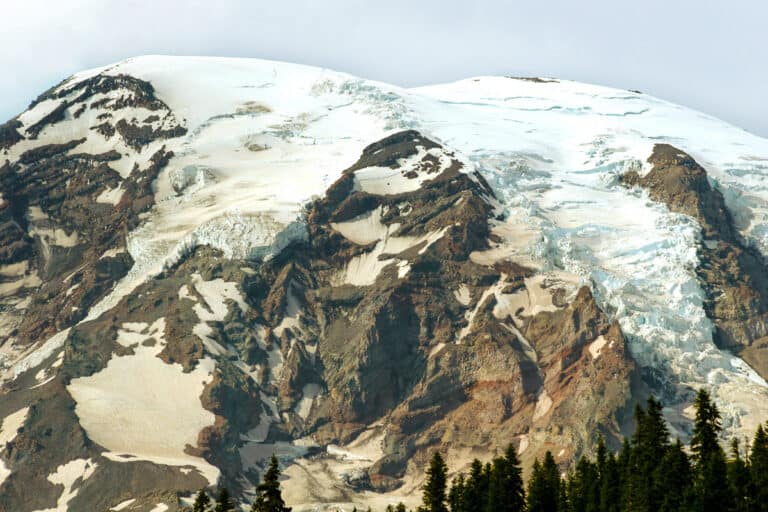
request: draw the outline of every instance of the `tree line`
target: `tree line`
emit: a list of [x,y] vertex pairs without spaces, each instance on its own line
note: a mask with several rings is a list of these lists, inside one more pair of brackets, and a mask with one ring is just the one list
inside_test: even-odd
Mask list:
[[568,474],[562,474],[551,452],[547,452],[542,461],[535,460],[526,488],[516,450],[510,445],[503,456],[485,464],[474,460],[468,475],[460,474],[447,486],[447,465],[439,453],[435,453],[427,470],[422,503],[417,512],[741,512],[768,512],[768,424],[759,426],[750,446],[741,447],[737,439],[732,439],[728,457],[719,441],[722,429],[720,412],[707,391],[702,389],[697,394],[694,405],[696,410],[692,439],[687,450],[679,440],[672,442],[662,411],[662,404],[652,396],[644,407],[637,405],[635,412],[635,434],[626,440],[618,453],[610,453],[601,437],[594,458],[582,457]]
[[[415,512],[768,512],[768,424],[759,426],[750,446],[741,446],[737,439],[732,440],[728,456],[720,443],[722,428],[720,412],[707,391],[702,389],[697,394],[694,404],[696,412],[690,445],[686,448],[678,439],[673,442],[662,413],[662,403],[653,397],[648,398],[645,408],[639,405],[635,409],[635,432],[631,438],[625,438],[621,449],[616,453],[609,451],[603,439],[599,438],[594,458],[582,457],[568,473],[562,473],[551,452],[547,452],[541,461],[535,460],[526,486],[516,449],[510,444],[502,455],[484,464],[475,458],[467,474],[461,473],[448,484],[448,465],[439,452],[434,453],[426,472],[421,505]],[[254,512],[290,512],[281,495],[278,462],[273,455],[262,482],[256,489],[257,497],[250,510]],[[192,512],[227,512],[236,510],[236,505],[225,488],[221,489],[214,503],[202,489],[196,498]],[[409,512],[404,504],[387,506],[386,512]]]
[[[276,456],[272,454],[268,468],[263,477],[263,481],[256,488],[256,499],[250,508],[250,512],[291,512],[291,508],[286,506],[282,496],[279,478],[281,474]],[[241,510],[239,506],[230,495],[226,487],[221,487],[214,503],[203,488],[196,496],[192,509],[193,512],[232,512],[236,510]]]

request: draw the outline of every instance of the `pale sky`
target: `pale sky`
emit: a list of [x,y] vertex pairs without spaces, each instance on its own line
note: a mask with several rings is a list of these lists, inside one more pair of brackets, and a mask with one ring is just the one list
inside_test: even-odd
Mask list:
[[768,136],[768,40],[766,30],[768,3],[763,0],[525,0],[405,0],[280,0],[267,2],[260,0],[3,0],[0,14],[0,122],[20,113],[34,97],[73,72],[144,54],[200,55],[253,57],[312,64],[404,86],[438,83],[479,75],[551,76],[631,89],[635,89],[712,114],[759,135]]

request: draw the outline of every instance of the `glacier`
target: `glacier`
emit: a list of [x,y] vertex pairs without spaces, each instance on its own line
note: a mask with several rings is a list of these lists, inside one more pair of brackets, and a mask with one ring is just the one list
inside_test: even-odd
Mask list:
[[[738,358],[715,347],[712,324],[703,310],[704,293],[696,278],[697,245],[703,243],[695,221],[651,202],[645,193],[620,186],[618,177],[627,170],[648,171],[647,159],[656,143],[667,142],[686,151],[706,169],[712,181],[722,192],[744,239],[768,256],[768,141],[701,113],[644,94],[567,81],[497,77],[476,77],[448,84],[407,89],[318,68],[253,59],[146,56],[74,75],[65,86],[101,73],[131,75],[147,81],[188,130],[186,136],[164,142],[174,155],[155,183],[155,207],[129,236],[126,249],[136,262],[128,275],[86,317],[95,318],[148,278],[171,266],[197,245],[211,245],[232,258],[267,258],[306,234],[301,222],[304,206],[327,189],[355,160],[366,145],[398,130],[414,128],[452,150],[468,167],[480,171],[496,194],[498,247],[484,255],[486,263],[505,256],[545,271],[564,272],[591,286],[601,307],[620,322],[635,357],[655,391],[665,399],[667,416],[677,435],[686,436],[692,392],[700,386],[712,386],[716,400],[723,406],[724,425],[729,431],[750,432],[768,416],[768,384]],[[117,162],[121,174],[152,154],[152,150]],[[25,117],[41,116],[49,106],[41,103]]]

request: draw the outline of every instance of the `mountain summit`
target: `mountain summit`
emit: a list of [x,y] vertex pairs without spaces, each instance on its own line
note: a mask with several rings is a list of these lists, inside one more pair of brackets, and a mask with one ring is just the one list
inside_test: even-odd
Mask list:
[[221,483],[247,501],[274,452],[285,466],[284,496],[294,510],[418,501],[423,466],[436,448],[463,465],[512,441],[526,466],[549,449],[563,467],[594,448],[599,432],[615,447],[626,431],[633,404],[652,393],[661,398],[674,435],[687,439],[695,390],[707,386],[723,412],[726,431],[750,433],[768,414],[768,141],[700,113],[635,92],[542,78],[479,77],[443,85],[406,89],[317,68],[259,60],[151,56],[76,74],[39,96],[26,111],[0,127],[0,509],[17,511],[178,510],[200,488]]

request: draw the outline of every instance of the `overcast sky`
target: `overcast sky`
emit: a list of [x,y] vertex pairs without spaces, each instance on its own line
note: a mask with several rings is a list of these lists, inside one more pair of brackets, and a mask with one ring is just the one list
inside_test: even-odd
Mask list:
[[768,41],[765,24],[768,19],[768,2],[761,0],[524,0],[366,0],[197,0],[3,0],[0,21],[0,117],[4,120],[22,111],[32,98],[73,72],[144,54],[210,55],[256,57],[312,64],[406,86],[443,82],[472,76],[493,74],[551,76],[639,90],[710,113],[759,135],[768,136]]

